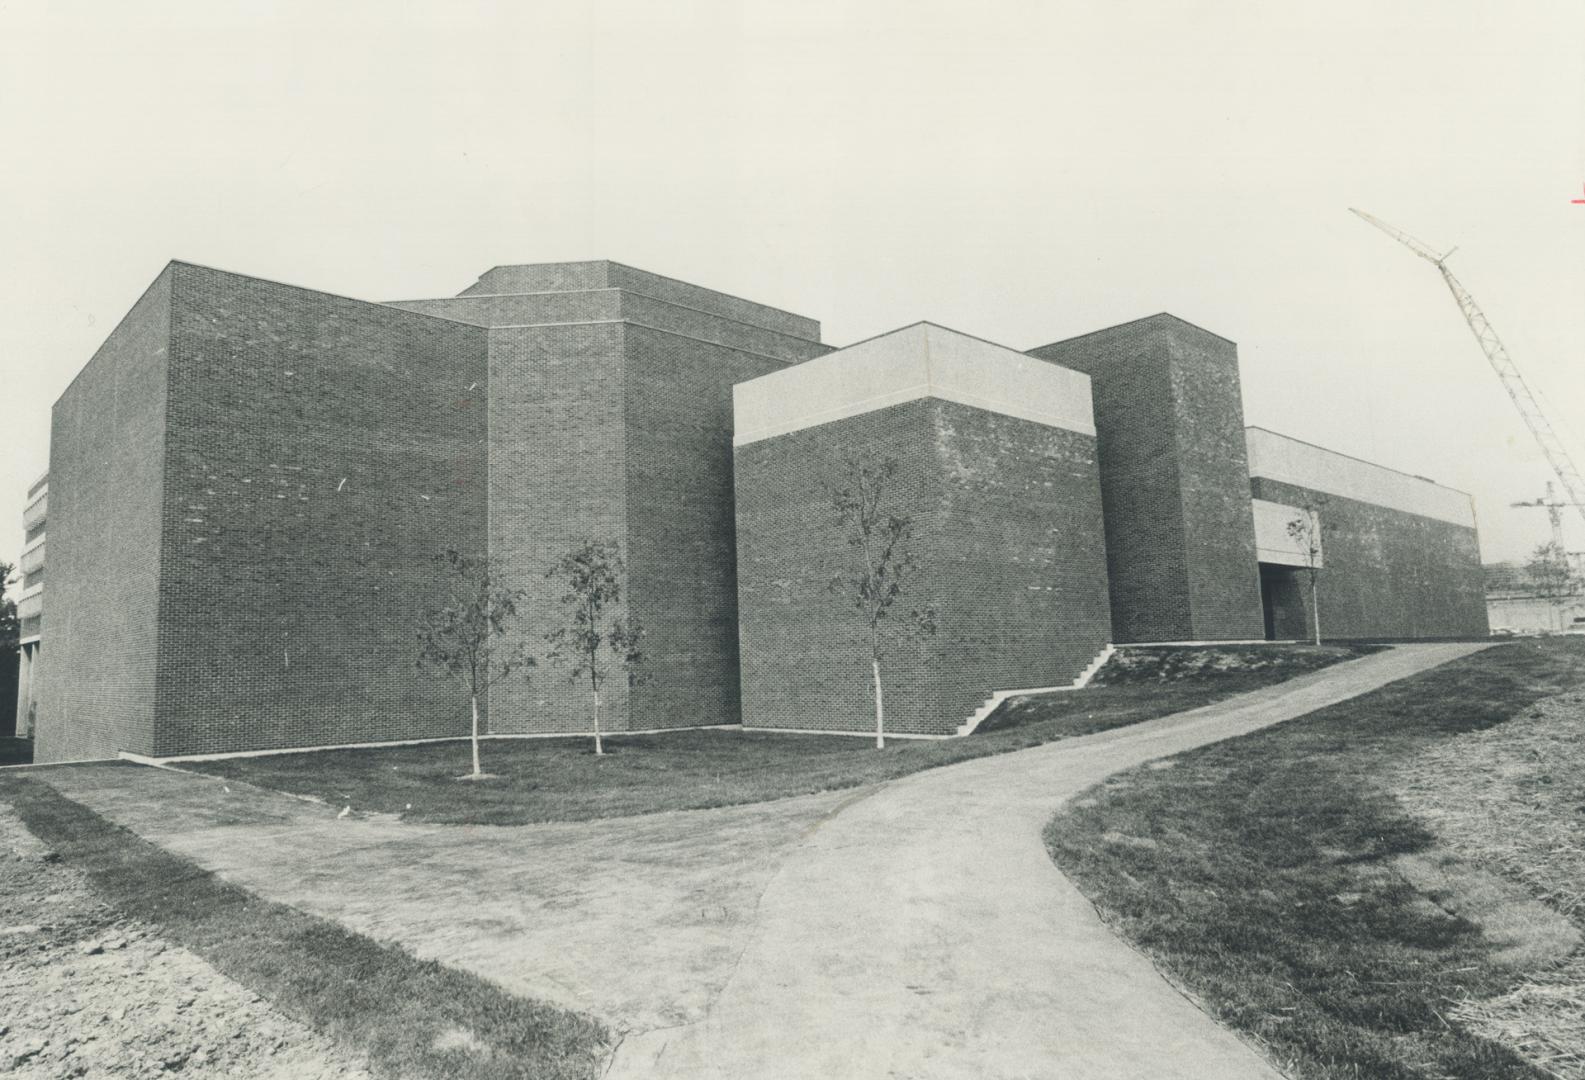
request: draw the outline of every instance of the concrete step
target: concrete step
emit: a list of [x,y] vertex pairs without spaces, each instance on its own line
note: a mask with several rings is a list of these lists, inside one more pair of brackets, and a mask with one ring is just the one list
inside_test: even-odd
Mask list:
[[1011,697],[1076,690],[1084,688],[1115,653],[1115,645],[1109,642],[1092,660],[1084,670],[1067,685],[995,691],[954,733],[954,738],[969,735],[1007,699]]

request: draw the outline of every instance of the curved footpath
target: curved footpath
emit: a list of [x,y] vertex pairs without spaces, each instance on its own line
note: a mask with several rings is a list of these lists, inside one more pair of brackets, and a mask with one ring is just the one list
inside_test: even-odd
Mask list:
[[28,773],[144,837],[262,895],[492,980],[512,992],[589,1013],[628,1033],[613,1058],[610,1077],[861,1080],[888,1078],[1239,1078],[1276,1076],[1260,1058],[1176,993],[1144,958],[1112,936],[1048,858],[1041,828],[1062,801],[1120,769],[1304,714],[1475,651],[1480,645],[1416,645],[1374,654],[1204,708],[1098,734],[922,772],[887,784],[750,805],[583,822],[505,827],[419,825],[356,813],[193,773],[123,766],[50,766]]
[[784,861],[762,895],[748,945],[704,1019],[677,1027],[630,1034],[617,1050],[608,1075],[613,1080],[657,1077],[750,1078],[1060,1078],[1133,1080],[1277,1078],[1272,1066],[1174,990],[1146,958],[1109,933],[1083,895],[1054,867],[1042,843],[1042,827],[1064,800],[1122,769],[1303,715],[1476,651],[1480,643],[1401,646],[1211,706],[1084,738],[923,772],[891,783],[823,820]]

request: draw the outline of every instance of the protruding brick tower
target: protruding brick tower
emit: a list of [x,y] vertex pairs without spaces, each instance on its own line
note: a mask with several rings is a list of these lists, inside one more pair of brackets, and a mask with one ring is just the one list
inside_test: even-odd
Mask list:
[[1099,450],[1114,633],[1118,642],[1263,639],[1264,634],[1236,344],[1165,313],[1030,350],[1030,354],[1091,375]]
[[[607,694],[608,724],[614,730],[734,723],[738,721],[737,600],[734,572],[731,385],[828,353],[816,320],[609,261],[496,266],[458,297],[400,303],[396,306],[488,327],[488,551],[530,595],[524,608],[529,650],[544,656],[544,632],[554,624],[564,586],[544,577],[553,560],[588,539],[617,541],[628,566],[625,610],[644,627],[645,681],[630,689],[613,681]],[[492,732],[576,731],[589,723],[588,691],[543,659],[531,682],[510,681],[491,690]]]

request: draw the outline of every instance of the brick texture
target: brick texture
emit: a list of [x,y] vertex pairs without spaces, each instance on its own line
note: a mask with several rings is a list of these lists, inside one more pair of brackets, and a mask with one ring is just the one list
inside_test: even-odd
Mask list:
[[1091,375],[1103,493],[1113,623],[1118,641],[1222,640],[1259,639],[1263,632],[1236,350],[1234,344],[1169,315],[1162,314],[1033,350],[1030,354]]
[[738,722],[736,611],[731,464],[731,385],[778,368],[785,362],[626,322],[491,329],[490,552],[516,582],[529,589],[521,640],[542,660],[531,681],[506,683],[491,695],[494,732],[580,731],[592,726],[590,691],[547,658],[546,633],[560,625],[562,586],[544,575],[558,557],[587,540],[615,540],[627,561],[628,579],[622,610],[645,626],[643,679],[633,688],[614,680],[603,695],[603,726],[610,731]]
[[621,289],[708,314],[722,317],[817,342],[820,337],[820,322],[811,318],[607,260],[502,266],[487,271],[478,281],[459,295],[466,297],[507,294],[562,293],[606,289]]
[[826,352],[814,321],[607,262],[496,268],[463,296],[398,304],[490,327],[489,549],[513,582],[529,590],[516,636],[541,660],[529,680],[514,679],[492,691],[490,729],[497,733],[581,732],[592,726],[590,689],[569,679],[566,665],[549,660],[546,634],[560,625],[562,586],[544,575],[558,557],[588,540],[616,541],[629,567],[622,610],[647,628],[641,681],[631,687],[614,679],[602,694],[602,727],[622,731],[738,721],[737,636],[731,465],[731,385]]
[[[1485,637],[1489,632],[1476,529],[1257,477],[1251,481],[1255,497],[1294,506],[1319,507],[1324,564],[1316,581],[1323,638],[1423,639]],[[1275,628],[1277,637],[1305,637],[1309,632],[1308,584],[1303,575],[1264,569],[1263,578],[1289,577],[1294,583],[1277,594],[1281,625]]]
[[122,320],[53,407],[51,434],[48,644],[40,652],[35,677],[40,696],[36,714],[36,761],[45,762],[112,757],[121,749],[150,754],[154,748],[157,632],[160,618],[159,573],[163,526],[164,446],[172,294],[175,266],[163,272]]
[[[1098,438],[928,398],[731,449],[731,386],[828,352],[812,319],[608,261],[495,267],[460,297],[377,305],[174,262],[158,277],[55,405],[51,440],[48,634],[36,670],[39,760],[235,751],[465,734],[469,709],[460,683],[417,671],[415,625],[443,587],[432,557],[445,547],[492,555],[528,595],[519,632],[541,666],[491,692],[483,720],[494,734],[588,731],[590,692],[545,655],[565,586],[544,576],[556,558],[591,538],[617,541],[630,567],[623,609],[646,626],[644,681],[606,687],[607,730],[722,724],[868,731],[872,705],[864,621],[826,586],[849,554],[821,483],[854,451],[900,461],[895,505],[912,516],[924,575],[902,605],[938,608],[939,634],[889,644],[885,672],[892,731],[946,735],[995,690],[1066,683],[1109,641],[1260,638],[1264,614],[1276,636],[1303,636],[1307,609],[1293,573],[1257,566],[1249,495],[1300,504],[1308,493],[1248,476],[1235,346],[1166,314],[1032,351],[1092,376]],[[1448,637],[1484,634],[1486,622],[1475,532],[1333,496],[1324,512],[1323,630],[1331,637]]]
[[162,755],[454,735],[467,731],[468,702],[458,681],[417,671],[415,629],[424,607],[441,599],[442,583],[432,558],[448,545],[477,555],[485,548],[486,340],[480,328],[179,263],[174,268],[160,598],[160,656],[154,753]]
[[[501,733],[576,731],[592,729],[592,707],[588,687],[572,683],[566,668],[548,660],[545,634],[561,624],[560,601],[566,587],[545,577],[555,559],[589,540],[614,541],[626,552],[628,513],[625,484],[626,434],[624,418],[623,327],[616,323],[490,330],[489,538],[491,554],[511,583],[528,590],[515,636],[541,661],[528,680],[516,678],[496,686],[491,693],[492,732]],[[614,680],[603,695],[604,730],[629,728],[627,687]]]
[[394,306],[493,327],[605,321],[621,321],[691,337],[787,362],[802,361],[828,352],[831,348],[811,339],[704,312],[621,288],[571,292],[476,296],[394,302]]
[[738,642],[732,435],[732,385],[786,366],[779,361],[637,326],[625,327],[625,374],[626,464],[631,612],[646,629],[646,680],[633,690],[634,718],[646,728],[739,722]]
[[1100,493],[1093,438],[944,401],[924,399],[744,445],[735,451],[740,635],[743,719],[748,726],[867,731],[874,725],[867,625],[848,599],[827,589],[833,575],[851,569],[850,547],[832,509],[826,485],[841,477],[844,457],[861,453],[876,462],[893,457],[900,466],[888,503],[913,519],[912,546],[923,573],[898,604],[899,613],[930,604],[938,609],[938,633],[926,638],[891,637],[882,667],[889,729],[897,733],[949,734],[995,690],[1062,684],[1074,678],[1110,638]]

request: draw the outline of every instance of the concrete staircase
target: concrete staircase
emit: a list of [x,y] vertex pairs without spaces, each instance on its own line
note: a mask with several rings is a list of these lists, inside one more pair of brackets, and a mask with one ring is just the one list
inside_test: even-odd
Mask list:
[[1012,697],[1077,690],[1085,687],[1099,670],[1116,652],[1114,644],[1108,643],[1081,673],[1068,685],[996,691],[983,703],[981,707],[956,730],[953,737],[962,737],[970,734],[1006,700]]

